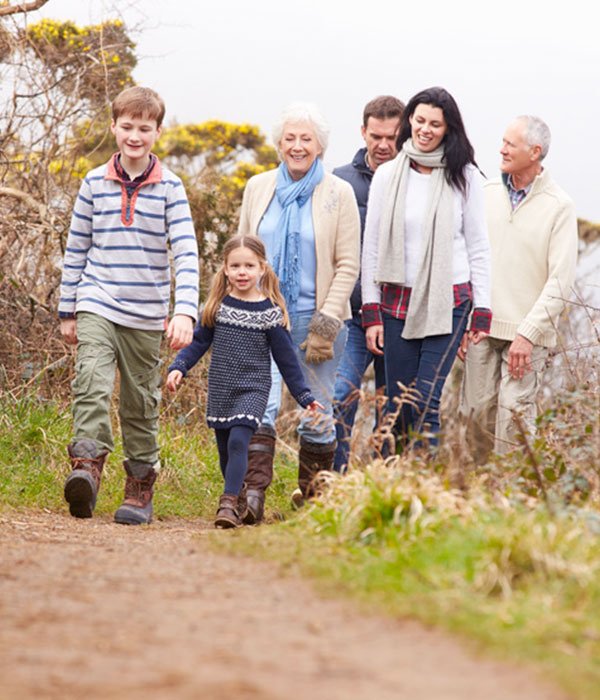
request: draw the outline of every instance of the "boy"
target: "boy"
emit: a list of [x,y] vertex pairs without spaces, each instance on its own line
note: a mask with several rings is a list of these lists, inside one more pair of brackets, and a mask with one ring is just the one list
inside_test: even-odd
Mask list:
[[[124,502],[115,513],[115,522],[125,524],[151,523],[153,487],[160,465],[158,461],[159,348],[165,327],[173,349],[185,348],[191,341],[198,308],[198,249],[189,207],[181,180],[160,163],[150,151],[160,134],[165,108],[162,99],[150,88],[132,87],[121,92],[112,103],[112,129],[119,151],[104,165],[90,171],[82,183],[74,209],[64,260],[59,308],[60,328],[65,342],[78,345],[73,394],[74,437],[68,448],[72,470],[65,483],[64,492],[72,516],[86,518],[93,515],[103,467],[114,446],[110,418],[110,405],[117,366],[120,374],[120,399],[119,412],[127,477]],[[170,293],[170,266],[167,240],[173,253],[175,272],[175,306],[172,320],[167,324]]]

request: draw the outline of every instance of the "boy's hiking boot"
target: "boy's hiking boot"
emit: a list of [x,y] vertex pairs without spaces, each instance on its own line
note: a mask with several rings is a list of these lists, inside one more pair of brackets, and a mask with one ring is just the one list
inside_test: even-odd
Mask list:
[[220,498],[218,509],[214,523],[216,528],[236,528],[242,526],[242,521],[239,514],[238,505],[238,496],[229,494],[223,494]]
[[100,485],[102,470],[109,454],[108,449],[98,453],[95,441],[90,439],[83,439],[72,445],[68,445],[67,450],[70,458],[72,470],[65,481],[64,490],[65,499],[69,504],[70,514],[75,517],[84,518],[92,517],[95,506]]
[[114,518],[115,523],[132,525],[147,524],[151,523],[153,514],[152,499],[153,495],[153,487],[160,468],[160,461],[153,464],[131,460],[125,460],[124,465],[127,475],[125,487],[125,496],[122,504],[115,513]]

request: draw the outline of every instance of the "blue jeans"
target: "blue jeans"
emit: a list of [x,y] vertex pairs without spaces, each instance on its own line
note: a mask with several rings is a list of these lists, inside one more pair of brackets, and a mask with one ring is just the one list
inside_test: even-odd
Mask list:
[[366,333],[362,325],[360,314],[356,313],[351,320],[346,321],[346,326],[348,333],[345,349],[337,371],[334,390],[334,416],[336,423],[337,446],[334,459],[334,470],[341,471],[347,463],[350,449],[350,440],[358,405],[358,396],[352,392],[360,389],[364,374],[371,363],[374,362],[375,384],[376,390],[385,386],[385,376],[384,361],[382,356],[372,354],[366,347]]
[[[304,342],[308,333],[308,325],[312,317],[313,312],[303,312],[290,317],[291,326],[290,331],[295,348],[307,383],[315,399],[324,406],[324,414],[317,423],[309,416],[303,416],[300,422],[298,431],[301,436],[313,443],[326,444],[333,442],[336,436],[333,415],[333,405],[332,401],[336,371],[345,345],[347,332],[345,326],[341,329],[334,343],[334,358],[319,364],[308,364],[305,360],[305,352],[298,347]],[[271,376],[272,384],[266,410],[261,424],[274,429],[281,402],[282,377],[273,359],[271,365]]]
[[386,383],[388,394],[387,413],[397,412],[398,406],[395,398],[401,396],[403,390],[398,385],[399,381],[406,387],[414,388],[418,393],[414,405],[406,401],[402,405],[394,426],[394,433],[401,442],[406,442],[411,431],[418,434],[423,432],[425,425],[434,437],[429,440],[430,444],[437,445],[440,426],[439,412],[441,396],[445,381],[453,365],[461,340],[466,328],[472,301],[468,301],[454,308],[453,315],[452,333],[409,340],[402,338],[405,322],[384,313],[384,356]]

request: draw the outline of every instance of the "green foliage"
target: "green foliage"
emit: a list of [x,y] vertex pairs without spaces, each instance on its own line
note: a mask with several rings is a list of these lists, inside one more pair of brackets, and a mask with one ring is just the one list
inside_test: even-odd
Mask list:
[[85,147],[95,148],[108,132],[107,106],[110,99],[132,81],[131,71],[136,65],[134,45],[121,21],[109,20],[99,25],[80,27],[69,21],[43,20],[20,29],[16,23],[1,24],[0,51],[3,55],[0,107],[0,295],[3,301],[0,328],[0,363],[4,368],[1,386],[17,391],[29,382],[28,370],[34,375],[64,358],[66,349],[57,337],[56,304],[60,278],[59,262],[63,254],[74,202],[89,152]]
[[[239,209],[245,185],[250,177],[275,167],[279,161],[275,149],[266,144],[266,137],[256,125],[246,123],[236,124],[218,120],[211,120],[204,122],[164,127],[154,151],[164,164],[178,174],[184,182],[197,236],[200,257],[204,268],[202,278],[204,296],[207,290],[210,274],[218,264],[224,243],[237,230]],[[102,164],[115,152],[116,146],[108,128],[110,117],[107,111],[105,120],[94,123],[88,120],[81,121],[74,128],[73,143],[78,145],[78,154],[71,171],[73,176],[82,177],[92,168]]]
[[211,120],[203,123],[177,125],[165,128],[155,148],[155,152],[166,164],[183,178],[185,184],[197,234],[200,255],[209,272],[217,265],[224,243],[237,230],[238,212],[247,180],[254,175],[276,167],[278,160],[276,150],[267,145],[265,137],[257,126],[245,123],[235,124],[217,120]]
[[600,590],[596,584],[600,573],[600,519],[597,512],[566,505],[553,517],[540,499],[506,498],[487,490],[480,479],[473,479],[467,493],[452,489],[442,476],[416,470],[407,458],[374,463],[362,471],[351,471],[344,479],[332,475],[324,492],[293,521],[259,532],[243,532],[243,537],[217,545],[277,559],[319,578],[326,590],[349,593],[389,615],[413,616],[477,640],[486,648],[513,660],[534,662],[551,677],[563,683],[573,697],[595,699],[600,675]]
[[557,503],[583,503],[592,498],[597,501],[599,496],[600,468],[600,397],[597,386],[587,383],[556,394],[553,398],[553,405],[538,416],[535,437],[521,438],[525,449],[514,452],[501,460],[495,459],[489,466],[494,477],[503,483],[505,489],[509,490],[514,487],[534,497],[542,496],[542,489]]
[[43,19],[37,23],[28,25],[25,32],[28,48],[44,66],[48,70],[53,71],[58,88],[66,94],[77,91],[81,98],[96,104],[105,104],[107,99],[112,100],[121,89],[133,84],[131,73],[138,61],[134,53],[135,45],[128,35],[124,23],[120,20],[108,20],[102,24],[80,27],[69,20],[63,21]]
[[[16,400],[5,394],[0,399],[0,509],[29,507],[63,511],[69,510],[63,498],[63,486],[70,469],[66,446],[71,441],[71,411],[57,403],[28,396]],[[156,485],[154,508],[156,518],[182,517],[212,519],[223,485],[213,433],[202,423],[180,424],[163,415],[161,419],[159,440],[161,447],[160,458],[162,466]],[[96,510],[99,515],[111,515],[123,499],[124,478],[122,445],[118,437],[118,429],[115,425],[116,447],[105,467]],[[290,513],[289,496],[294,487],[295,469],[293,463],[279,459],[275,478],[266,503],[267,519],[280,519]]]

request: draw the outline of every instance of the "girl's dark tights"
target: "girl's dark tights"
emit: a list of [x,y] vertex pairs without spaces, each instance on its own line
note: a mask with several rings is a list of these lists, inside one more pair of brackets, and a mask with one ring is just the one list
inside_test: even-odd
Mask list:
[[238,495],[241,490],[246,475],[248,458],[248,449],[251,437],[255,430],[247,426],[239,425],[230,428],[220,429],[215,429],[215,432],[221,470],[225,483],[224,494]]

